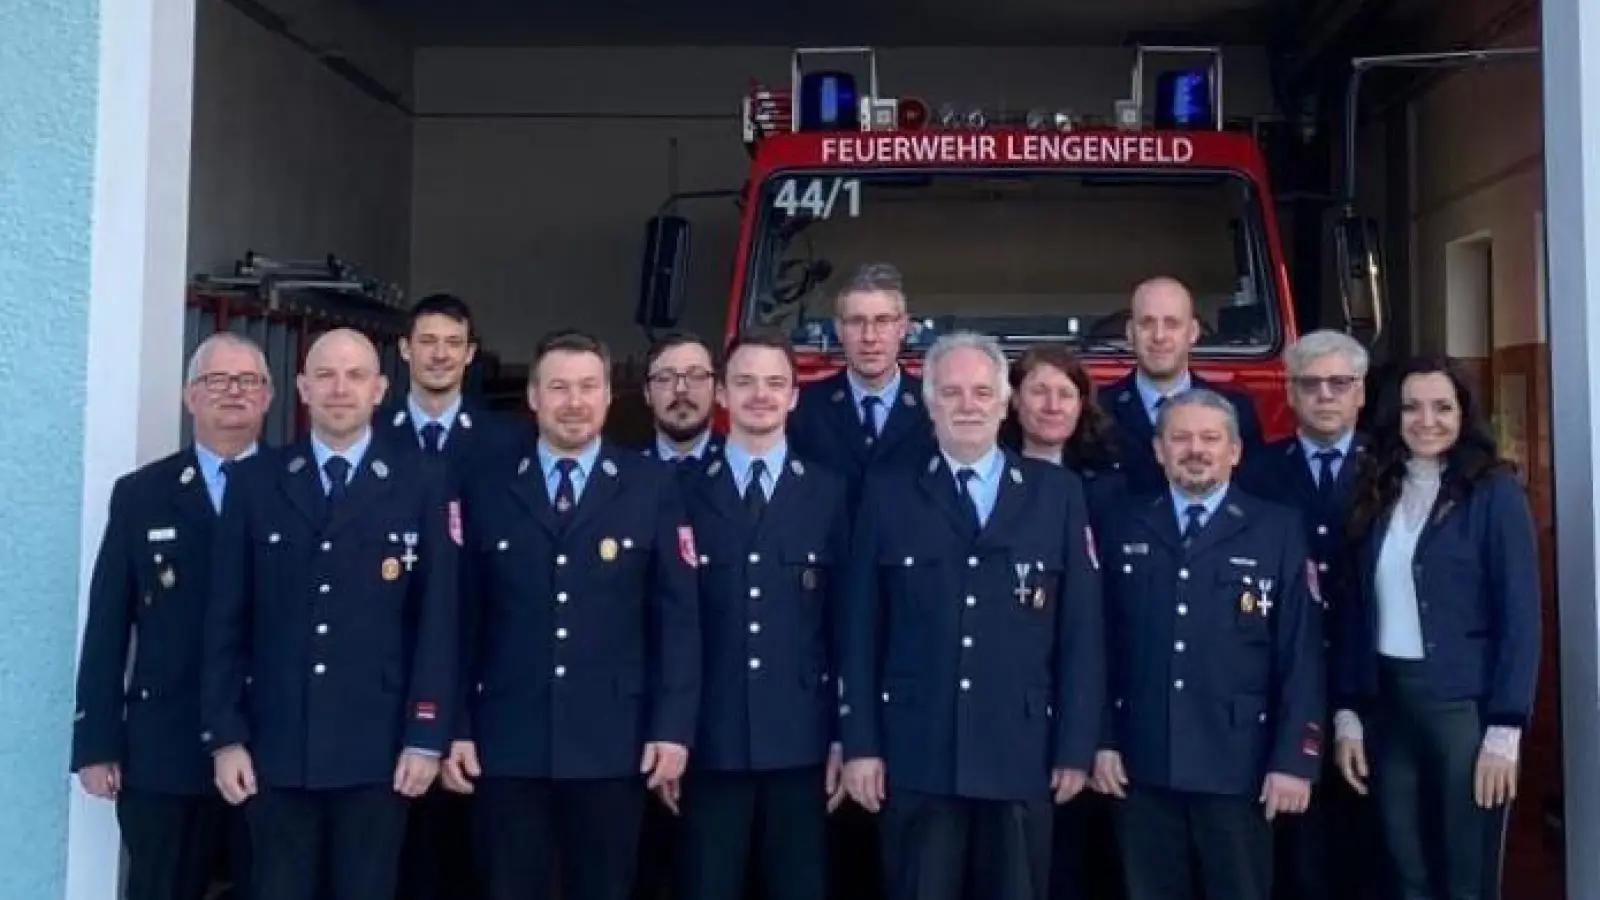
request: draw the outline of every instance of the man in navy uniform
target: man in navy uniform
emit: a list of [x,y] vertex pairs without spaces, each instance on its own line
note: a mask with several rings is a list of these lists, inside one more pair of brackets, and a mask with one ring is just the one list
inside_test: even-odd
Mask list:
[[[1331,603],[1340,596],[1345,526],[1352,510],[1358,470],[1368,449],[1367,439],[1356,428],[1364,404],[1369,355],[1361,344],[1342,332],[1322,329],[1303,336],[1285,351],[1288,403],[1297,418],[1296,434],[1269,444],[1240,473],[1241,486],[1256,496],[1274,498],[1300,511],[1327,616],[1332,616]],[[1377,831],[1370,807],[1334,771],[1332,754],[1328,754],[1322,778],[1305,815],[1285,823],[1279,834],[1274,895],[1282,900],[1361,900],[1372,895],[1380,850],[1373,838]],[[1331,628],[1324,631],[1323,650],[1327,656]],[[1322,723],[1331,734],[1332,720]]]
[[234,465],[256,454],[263,420],[274,394],[266,359],[256,343],[227,331],[205,338],[188,361],[184,403],[193,420],[194,444],[119,479],[112,490],[109,515],[90,586],[90,605],[79,666],[71,765],[90,795],[114,801],[128,859],[127,900],[199,900],[206,896],[219,841],[230,838],[232,879],[241,897],[247,896],[248,836],[241,814],[230,810],[215,793],[210,759],[199,742],[201,635],[210,576],[213,530]]
[[1170,397],[1159,414],[1155,452],[1169,479],[1169,489],[1113,516],[1104,531],[1111,690],[1101,748],[1095,763],[1096,789],[1117,799],[1115,815],[1130,900],[1190,898],[1198,881],[1207,900],[1268,900],[1272,877],[1272,825],[1279,814],[1304,812],[1321,768],[1325,710],[1322,611],[1300,517],[1295,511],[1252,497],[1230,482],[1241,453],[1237,416],[1229,400],[1210,390],[1194,389]]
[[848,478],[854,492],[868,468],[883,465],[916,466],[924,462],[935,446],[918,379],[902,370],[898,358],[909,327],[904,281],[899,271],[889,264],[864,265],[845,285],[836,298],[834,325],[845,356],[845,368],[836,374],[805,386],[789,427],[789,438],[798,454]]
[[560,332],[541,341],[527,391],[541,434],[535,449],[506,468],[468,481],[463,586],[470,624],[466,644],[469,697],[455,723],[456,738],[444,771],[448,788],[474,794],[474,833],[488,900],[533,900],[552,896],[552,871],[560,868],[563,897],[572,900],[624,900],[631,892],[646,788],[652,790],[681,776],[695,732],[700,680],[700,644],[696,581],[698,552],[673,469],[664,464],[609,444],[599,437],[611,399],[609,354],[601,342],[578,332]]
[[881,814],[885,880],[893,900],[956,900],[966,889],[985,900],[1043,900],[1047,895],[1054,802],[1065,803],[1084,786],[1099,738],[1104,690],[1104,638],[1098,565],[1081,481],[1068,469],[1014,455],[995,443],[1009,399],[1006,358],[992,338],[958,332],[941,338],[927,354],[924,389],[938,441],[937,450],[916,469],[896,467],[868,474],[855,527],[841,632],[840,713],[849,795],[869,811]]
[[1156,494],[1166,490],[1166,479],[1152,449],[1155,417],[1167,398],[1190,388],[1207,388],[1227,398],[1236,409],[1245,460],[1252,458],[1263,439],[1258,415],[1247,393],[1210,382],[1190,371],[1190,354],[1201,333],[1190,290],[1176,279],[1157,276],[1140,284],[1133,293],[1126,337],[1137,361],[1134,371],[1100,389],[1099,405],[1111,414],[1130,494]]
[[689,332],[674,332],[661,337],[646,353],[646,400],[654,420],[654,439],[643,452],[665,461],[701,461],[720,450],[721,442],[712,425],[716,370],[712,349],[701,337]]
[[278,458],[249,460],[236,469],[218,527],[210,603],[206,616],[202,676],[204,744],[213,754],[215,782],[229,804],[245,805],[252,831],[257,892],[273,900],[312,900],[325,866],[332,900],[393,900],[409,801],[425,792],[437,773],[457,690],[457,509],[434,462],[375,436],[370,419],[386,388],[372,343],[357,332],[337,328],[313,342],[297,385],[311,417],[311,434]]
[[737,900],[745,895],[747,862],[754,848],[765,896],[771,900],[824,900],[827,882],[826,813],[843,798],[830,631],[836,620],[840,569],[850,553],[846,482],[795,454],[786,442],[785,422],[799,395],[791,346],[781,337],[752,334],[735,339],[728,351],[717,401],[728,411],[730,427],[724,452],[688,477],[684,494],[700,550],[700,593],[704,663],[701,710],[695,756],[676,798],[670,785],[667,800],[681,802],[684,818],[684,900]]
[[[503,463],[524,440],[516,423],[464,394],[466,372],[476,356],[478,341],[470,308],[463,299],[449,294],[434,294],[422,298],[410,309],[408,334],[398,344],[409,371],[409,390],[398,402],[385,405],[375,416],[374,429],[397,447],[414,447],[442,461],[454,494],[470,471]],[[410,810],[400,883],[400,900],[476,900],[481,896],[472,859],[467,800],[436,782]]]

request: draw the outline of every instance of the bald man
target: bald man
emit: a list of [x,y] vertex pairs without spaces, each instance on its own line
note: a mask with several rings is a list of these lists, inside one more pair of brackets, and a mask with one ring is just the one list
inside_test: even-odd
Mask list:
[[278,900],[393,900],[409,803],[434,783],[449,726],[456,687],[458,510],[437,460],[393,446],[370,425],[387,386],[373,345],[358,332],[340,329],[315,341],[296,384],[311,421],[310,435],[275,458],[246,462],[236,470],[220,516],[203,642],[201,740],[212,755],[216,786],[227,802],[243,807],[252,831],[257,897]]
[[1247,393],[1197,376],[1190,371],[1190,355],[1201,334],[1192,294],[1180,280],[1162,275],[1142,282],[1133,292],[1126,337],[1137,361],[1133,372],[1101,389],[1098,404],[1112,415],[1120,458],[1130,492],[1150,495],[1167,489],[1167,479],[1155,457],[1154,444],[1156,414],[1167,399],[1191,388],[1207,388],[1229,399],[1236,408],[1245,461],[1251,460],[1262,444],[1261,426],[1253,402]]

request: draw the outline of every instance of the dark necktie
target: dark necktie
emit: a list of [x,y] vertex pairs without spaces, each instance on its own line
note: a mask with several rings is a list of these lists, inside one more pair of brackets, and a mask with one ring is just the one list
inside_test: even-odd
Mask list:
[[556,460],[556,467],[559,477],[554,506],[558,515],[566,515],[576,504],[575,490],[572,475],[577,465],[575,460],[568,458]]
[[436,454],[442,452],[442,442],[445,430],[442,424],[435,422],[430,422],[421,429],[424,451]]
[[225,484],[236,464],[236,460],[225,460],[220,463],[219,472],[223,479]]
[[870,446],[878,435],[877,410],[883,403],[878,396],[865,396],[860,400],[861,414],[861,424],[866,443]]
[[767,505],[767,498],[766,493],[761,484],[761,480],[767,470],[763,460],[755,459],[750,463],[748,483],[743,496],[744,507],[751,525],[759,522]]
[[1207,508],[1202,504],[1191,504],[1185,509],[1186,525],[1182,535],[1185,545],[1191,543],[1200,533],[1202,529],[1202,520]]
[[329,482],[328,498],[331,506],[336,506],[346,495],[350,470],[350,463],[344,457],[336,456],[330,456],[323,466],[323,470]]
[[975,531],[981,530],[981,524],[976,497],[972,494],[971,483],[977,476],[976,470],[968,467],[963,467],[956,473],[963,502],[970,514],[971,523]]
[[1319,467],[1317,489],[1325,503],[1333,495],[1336,478],[1333,465],[1339,460],[1341,453],[1336,449],[1324,449],[1316,452],[1313,457],[1320,463]]

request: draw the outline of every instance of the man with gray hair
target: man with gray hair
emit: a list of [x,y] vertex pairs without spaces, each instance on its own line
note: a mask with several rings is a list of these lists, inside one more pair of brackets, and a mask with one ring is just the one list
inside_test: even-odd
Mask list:
[[204,611],[210,579],[212,535],[233,464],[256,453],[262,424],[273,395],[266,358],[255,342],[227,331],[204,339],[189,359],[182,401],[193,422],[193,444],[120,478],[113,487],[107,524],[96,559],[78,673],[71,767],[88,794],[114,801],[128,857],[128,900],[198,900],[206,895],[218,841],[232,835],[232,880],[242,895],[248,879],[248,843],[241,814],[226,807],[213,785],[211,759],[200,742],[200,662]]
[[1280,814],[1304,812],[1320,772],[1326,707],[1321,613],[1315,569],[1307,553],[1300,517],[1294,510],[1258,499],[1232,483],[1242,450],[1238,415],[1230,400],[1211,390],[1192,389],[1170,397],[1158,414],[1154,451],[1169,484],[1164,492],[1111,516],[1104,539],[1111,575],[1106,582],[1110,702],[1095,767],[1095,789],[1117,799],[1114,814],[1130,900],[1190,897],[1198,880],[1206,900],[1269,900],[1272,885],[1272,824]]
[[844,370],[804,387],[790,426],[790,436],[797,453],[847,478],[854,494],[867,468],[888,464],[915,464],[924,459],[933,447],[919,379],[903,371],[898,359],[909,327],[904,279],[898,269],[884,262],[864,265],[845,284],[836,297],[834,324],[845,358]]
[[938,445],[917,467],[886,467],[866,475],[843,596],[839,708],[848,793],[866,810],[880,815],[885,879],[892,900],[956,900],[964,887],[987,900],[1043,900],[1047,895],[1054,803],[1065,803],[1084,787],[1099,736],[1104,697],[1104,643],[1098,563],[1081,481],[1070,470],[1015,454],[996,445],[1010,394],[1006,359],[994,339],[969,333],[943,336],[927,354],[923,389]]
[[[1248,491],[1294,506],[1302,515],[1307,543],[1328,608],[1342,594],[1340,558],[1359,470],[1369,445],[1356,426],[1364,404],[1369,355],[1360,342],[1337,330],[1319,330],[1306,334],[1286,350],[1287,400],[1297,419],[1296,433],[1268,445],[1245,464],[1240,479]],[[1373,870],[1379,849],[1371,840],[1376,827],[1330,827],[1331,822],[1366,823],[1373,811],[1340,777],[1327,777],[1307,813],[1281,832],[1278,849],[1280,877],[1276,879],[1279,900],[1329,900],[1334,897],[1365,897],[1375,888]]]

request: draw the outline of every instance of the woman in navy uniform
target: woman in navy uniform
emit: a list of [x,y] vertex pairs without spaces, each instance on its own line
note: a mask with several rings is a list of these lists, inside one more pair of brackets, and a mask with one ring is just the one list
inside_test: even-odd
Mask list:
[[1462,375],[1446,359],[1422,358],[1404,364],[1379,398],[1373,420],[1373,450],[1361,472],[1350,536],[1356,568],[1336,623],[1336,759],[1347,782],[1366,794],[1368,774],[1387,852],[1403,900],[1498,897],[1499,859],[1508,807],[1515,794],[1519,743],[1531,713],[1539,662],[1541,617],[1535,531],[1525,492],[1498,453]]
[[[1090,517],[1098,536],[1101,524],[1127,497],[1126,479],[1120,468],[1110,416],[1100,407],[1089,374],[1073,349],[1059,343],[1030,346],[1011,370],[1013,416],[1002,426],[1002,443],[1023,455],[1066,467],[1081,477]],[[1109,806],[1100,794],[1088,790],[1056,810],[1049,895],[1057,900],[1122,896],[1122,888]]]

